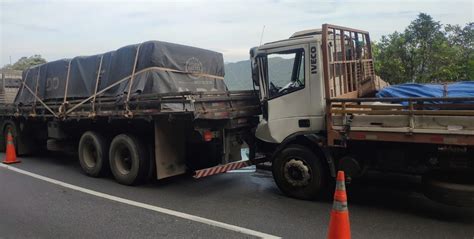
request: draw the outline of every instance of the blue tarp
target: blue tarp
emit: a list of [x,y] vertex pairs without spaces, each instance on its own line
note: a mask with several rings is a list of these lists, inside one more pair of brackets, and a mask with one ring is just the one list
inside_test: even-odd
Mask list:
[[[379,98],[403,98],[426,97],[435,97],[439,98],[443,97],[447,97],[451,98],[456,97],[474,97],[474,81],[466,81],[462,82],[459,82],[447,84],[418,84],[410,83],[390,86],[386,87],[379,91],[376,95]],[[467,102],[456,102],[459,103],[474,103],[471,101]],[[430,102],[433,103],[443,103],[441,102]]]

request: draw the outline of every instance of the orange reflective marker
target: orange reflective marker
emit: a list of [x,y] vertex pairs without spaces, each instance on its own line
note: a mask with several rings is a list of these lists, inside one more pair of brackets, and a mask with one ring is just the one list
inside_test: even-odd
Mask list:
[[14,143],[13,141],[13,137],[10,130],[8,132],[6,146],[6,156],[4,161],[2,162],[5,164],[9,164],[18,163],[22,161],[17,160]]
[[334,196],[334,200],[333,207],[331,211],[331,216],[329,226],[328,234],[327,239],[349,239],[351,238],[347,198],[345,187],[345,177],[343,171],[338,171],[336,185],[336,190]]

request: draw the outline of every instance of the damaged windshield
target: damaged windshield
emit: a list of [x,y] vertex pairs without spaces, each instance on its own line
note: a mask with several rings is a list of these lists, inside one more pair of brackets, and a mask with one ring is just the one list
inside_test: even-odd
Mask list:
[[267,54],[268,62],[269,90],[269,97],[272,98],[292,92],[299,89],[304,88],[305,81],[304,76],[304,49],[298,49],[296,50]]

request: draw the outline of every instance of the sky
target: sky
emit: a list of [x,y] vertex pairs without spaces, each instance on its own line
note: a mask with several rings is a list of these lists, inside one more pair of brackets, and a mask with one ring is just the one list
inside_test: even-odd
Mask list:
[[323,23],[336,24],[370,31],[372,39],[377,40],[382,36],[397,31],[402,31],[421,12],[430,14],[435,20],[445,24],[464,24],[474,21],[474,1],[452,0],[437,1],[417,0],[406,1],[374,0],[355,1],[345,0],[326,1],[242,0],[223,0],[219,1],[201,0],[187,1],[183,0],[173,1],[91,1],[85,0],[67,1],[18,1],[0,0],[0,46],[0,66],[17,61],[20,57],[39,54],[49,61],[83,55],[92,55],[116,49],[126,45],[152,40],[165,41],[209,49],[223,53],[225,62],[233,62],[249,59],[249,49],[260,44],[260,39],[264,28],[262,43],[288,38],[294,32],[307,29],[320,28]]

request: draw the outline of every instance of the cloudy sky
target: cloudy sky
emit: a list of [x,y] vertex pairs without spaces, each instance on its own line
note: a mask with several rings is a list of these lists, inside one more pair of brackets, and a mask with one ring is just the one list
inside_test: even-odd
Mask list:
[[0,0],[0,14],[1,18],[0,33],[1,37],[0,66],[9,63],[9,57],[14,63],[19,57],[40,54],[49,61],[81,55],[90,55],[116,49],[125,45],[151,40],[160,40],[200,47],[222,52],[226,62],[232,62],[248,59],[248,48],[259,44],[263,26],[265,25],[263,42],[278,40],[289,37],[295,31],[320,27],[323,22],[359,28],[370,31],[373,39],[377,40],[384,34],[402,30],[421,12],[428,13],[443,24],[463,24],[473,21],[474,9],[473,0],[461,1],[454,0],[434,1],[417,0],[405,1],[373,0],[355,1],[343,0],[329,1],[283,1],[275,0],[261,1],[257,0],[187,1],[78,1],[16,1]]

